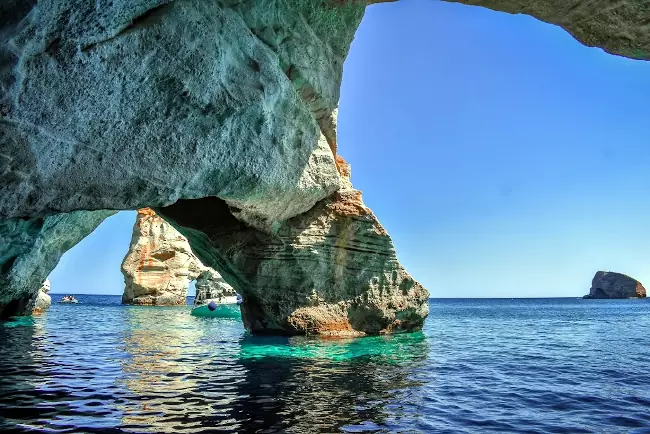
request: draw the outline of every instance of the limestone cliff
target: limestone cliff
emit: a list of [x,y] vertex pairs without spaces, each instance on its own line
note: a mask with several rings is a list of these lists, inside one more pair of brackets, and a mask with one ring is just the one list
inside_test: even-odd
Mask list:
[[39,289],[49,274],[55,267],[63,254],[92,232],[103,220],[115,212],[109,211],[78,212],[59,214],[44,218],[7,220],[0,223],[0,318],[16,315],[32,314],[35,299],[39,294]]
[[188,290],[191,280],[197,280],[197,289],[216,293],[225,288],[230,293],[232,289],[216,271],[204,266],[193,253],[185,237],[147,207],[138,211],[129,249],[122,263],[121,269],[125,280],[125,287],[122,301],[126,304],[151,305],[185,305]]
[[[12,273],[16,257],[29,250],[45,219],[67,218],[72,211],[157,207],[185,233],[198,255],[244,291],[246,320],[251,330],[272,332],[365,333],[418,329],[426,315],[426,292],[399,265],[390,239],[344,176],[345,165],[338,160],[335,114],[338,103],[343,64],[366,3],[380,2],[325,0],[235,0],[31,1],[0,0],[0,226],[2,277]],[[649,60],[648,2],[593,0],[462,0],[466,4],[476,4],[513,13],[525,13],[564,27],[586,45],[600,46],[612,53]],[[7,304],[33,294],[47,274],[41,271],[34,280],[1,277],[0,302],[6,312],[21,310]],[[74,242],[51,248],[55,258]],[[56,261],[48,261],[41,269],[51,271]]]
[[592,284],[589,294],[583,298],[606,299],[642,298],[646,298],[646,290],[640,282],[626,275],[619,273],[602,271],[598,271],[592,280]]

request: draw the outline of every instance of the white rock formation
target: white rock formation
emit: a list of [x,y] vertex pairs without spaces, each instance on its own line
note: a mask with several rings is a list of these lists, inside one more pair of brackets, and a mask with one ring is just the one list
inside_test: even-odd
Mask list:
[[186,238],[149,208],[138,209],[130,246],[121,267],[125,280],[125,287],[122,301],[126,304],[149,305],[185,305],[190,282],[196,280],[197,294],[201,288],[203,293],[234,293],[232,287],[215,271],[203,265],[192,251]]
[[35,296],[30,299],[27,306],[26,311],[34,315],[43,314],[51,305],[51,298],[49,294],[50,288],[50,282],[47,278]]

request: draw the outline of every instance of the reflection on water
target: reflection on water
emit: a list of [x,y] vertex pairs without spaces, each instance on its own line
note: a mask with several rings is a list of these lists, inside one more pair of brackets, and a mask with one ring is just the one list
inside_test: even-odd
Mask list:
[[78,306],[57,305],[46,315],[31,322],[15,323],[0,328],[0,429],[61,429],[88,432],[295,432],[376,431],[413,416],[407,409],[419,384],[412,374],[426,358],[428,351],[425,337],[421,334],[346,340],[326,340],[299,338],[258,338],[247,335],[238,321],[191,317],[187,308],[125,307],[111,304],[111,299],[91,299]]
[[190,317],[188,308],[120,307],[120,298],[79,297],[81,305],[55,305],[45,316],[0,324],[0,432],[168,433],[223,432],[252,433],[329,433],[336,432],[535,433],[650,432],[650,333],[650,300],[443,300],[431,302],[431,313],[423,333],[347,340],[296,338],[258,338],[247,335],[237,320]]
[[[165,420],[184,411],[183,406],[179,404],[178,397],[197,387],[193,373],[196,356],[201,352],[197,349],[197,343],[202,333],[193,323],[185,311],[177,308],[143,309],[128,307],[126,312],[123,336],[119,350],[126,354],[121,360],[122,374],[118,381],[123,384],[135,397],[117,406],[122,411],[121,426],[137,431],[164,432],[170,430]],[[154,319],[164,320],[164,325],[159,323]]]

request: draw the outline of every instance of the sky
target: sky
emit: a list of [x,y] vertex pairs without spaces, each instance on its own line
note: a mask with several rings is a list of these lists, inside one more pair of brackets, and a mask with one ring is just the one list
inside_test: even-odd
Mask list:
[[[402,265],[436,297],[576,297],[588,293],[593,274],[599,270],[623,272],[650,286],[650,62],[629,60],[581,45],[564,30],[526,16],[510,15],[470,6],[427,0],[405,0],[368,7],[345,64],[338,119],[338,151],[352,166],[352,183],[364,193],[364,200],[392,236]],[[119,268],[131,235],[135,212],[124,212],[111,218],[64,256],[51,276],[52,292],[122,294],[123,281]]]

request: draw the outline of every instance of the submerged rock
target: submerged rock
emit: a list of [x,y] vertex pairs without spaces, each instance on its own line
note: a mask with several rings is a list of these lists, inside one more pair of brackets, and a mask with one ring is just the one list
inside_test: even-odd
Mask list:
[[199,259],[194,255],[186,238],[149,208],[143,208],[138,210],[129,249],[122,263],[121,269],[125,280],[125,287],[122,299],[123,304],[150,305],[185,305],[188,289],[191,281],[196,280],[197,290],[215,294],[221,291],[232,292],[232,289],[217,272],[203,265]]
[[592,281],[592,286],[589,294],[582,298],[603,299],[646,298],[646,290],[640,282],[633,278],[623,274],[614,272],[598,271],[595,275]]

